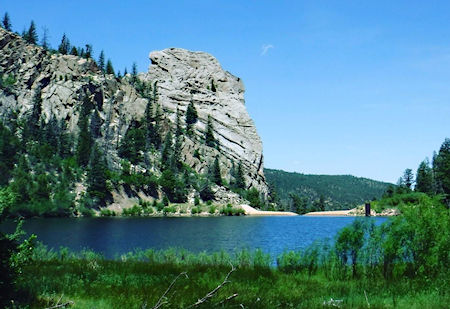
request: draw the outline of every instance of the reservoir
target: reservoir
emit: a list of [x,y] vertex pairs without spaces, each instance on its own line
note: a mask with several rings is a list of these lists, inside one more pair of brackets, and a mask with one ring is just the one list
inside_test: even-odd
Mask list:
[[[339,230],[354,221],[355,217],[310,217],[304,216],[282,217],[258,217],[254,216],[226,217],[219,217],[147,218],[143,217],[127,218],[39,218],[27,219],[24,224],[24,229],[28,234],[33,233],[37,235],[38,239],[50,248],[57,249],[63,246],[75,251],[89,249],[102,254],[108,258],[113,258],[136,249],[155,249],[182,248],[194,252],[217,252],[223,250],[230,253],[244,249],[254,250],[258,248],[274,257],[286,250],[298,250],[303,249],[317,240],[333,239]],[[377,217],[375,218],[364,218],[364,220],[374,220],[377,225],[388,219]],[[11,230],[12,225],[8,222],[6,230]]]

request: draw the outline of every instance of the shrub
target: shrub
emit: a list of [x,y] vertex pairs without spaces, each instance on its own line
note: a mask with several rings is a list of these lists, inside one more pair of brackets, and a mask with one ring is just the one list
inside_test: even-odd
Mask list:
[[133,207],[129,208],[127,208],[123,209],[122,215],[125,216],[140,216],[143,212],[143,208],[136,204]]
[[217,207],[216,207],[212,205],[209,207],[209,213],[211,214],[215,214]]
[[105,208],[104,208],[100,210],[100,216],[116,216],[116,213],[112,210]]

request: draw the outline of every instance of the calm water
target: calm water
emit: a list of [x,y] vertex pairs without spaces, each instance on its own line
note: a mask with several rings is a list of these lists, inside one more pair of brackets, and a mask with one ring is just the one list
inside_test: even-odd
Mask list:
[[[144,249],[148,248],[161,249],[172,247],[183,248],[195,252],[205,251],[210,252],[224,250],[230,252],[241,249],[254,249],[259,248],[273,256],[277,255],[285,250],[296,250],[304,248],[316,240],[334,237],[338,230],[352,222],[354,217],[224,217],[202,218],[75,218],[31,219],[27,220],[24,225],[25,232],[37,234],[39,240],[52,248],[58,248],[63,245],[77,251],[87,247],[108,257],[113,257],[140,248]],[[377,224],[387,220],[384,218],[373,218]]]

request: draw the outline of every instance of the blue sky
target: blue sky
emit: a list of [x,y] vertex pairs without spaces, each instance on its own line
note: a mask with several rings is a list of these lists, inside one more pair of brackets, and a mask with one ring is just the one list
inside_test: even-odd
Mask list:
[[0,5],[0,15],[9,12],[14,30],[20,32],[34,19],[41,36],[43,27],[48,28],[52,47],[57,47],[64,31],[74,45],[93,44],[96,59],[102,48],[113,63],[116,71],[137,62],[139,71],[146,71],[149,64],[148,53],[153,50],[176,47],[209,52],[217,58],[225,69],[242,78],[246,87],[246,106],[263,141],[266,167],[311,174],[348,174],[392,182],[396,181],[406,167],[416,169],[421,160],[438,150],[445,138],[450,136],[450,1],[334,1],[84,1],[4,1]]

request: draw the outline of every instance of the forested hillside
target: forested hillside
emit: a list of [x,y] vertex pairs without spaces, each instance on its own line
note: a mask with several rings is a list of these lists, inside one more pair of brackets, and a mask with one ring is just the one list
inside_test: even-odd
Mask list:
[[285,209],[290,209],[295,206],[303,208],[307,210],[323,210],[346,209],[351,208],[366,201],[381,197],[390,184],[365,178],[361,178],[348,175],[307,175],[298,173],[272,169],[265,169],[264,173],[273,193],[271,198]]

